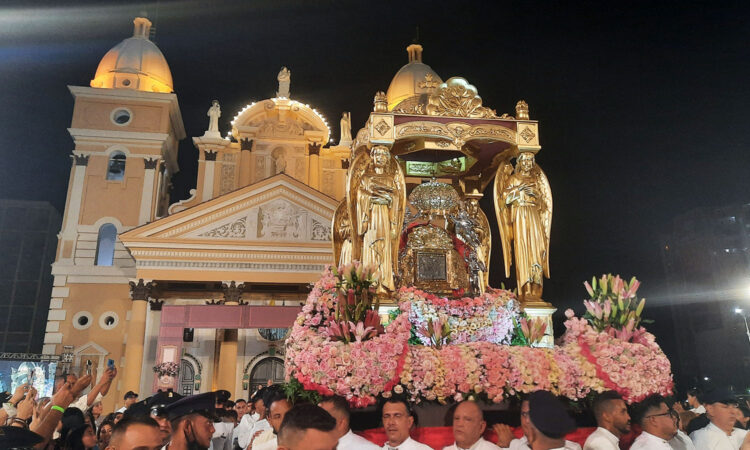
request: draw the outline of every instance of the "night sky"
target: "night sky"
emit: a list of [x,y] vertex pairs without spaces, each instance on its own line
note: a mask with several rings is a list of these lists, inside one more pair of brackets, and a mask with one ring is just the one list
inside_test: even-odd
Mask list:
[[[67,3],[56,1],[0,6],[0,153],[0,196],[7,198],[46,200],[63,211],[73,144],[68,134],[73,102],[66,85],[88,86],[103,54],[132,33],[132,18],[146,11],[157,29],[155,40],[169,62],[188,137],[180,145],[180,172],[174,178],[173,202],[186,197],[195,183],[197,153],[190,138],[202,134],[207,125],[206,112],[213,98],[222,102],[221,130],[224,135],[234,114],[251,101],[272,97],[277,87],[276,75],[282,65],[292,69],[291,98],[316,106],[327,117],[337,141],[341,111],[352,111],[353,135],[366,121],[375,91],[386,90],[396,71],[408,61],[405,49],[418,32],[424,59],[443,79],[461,75],[478,88],[485,106],[512,114],[517,100],[526,99],[532,119],[539,120],[542,150],[536,159],[550,180],[555,202],[551,251],[551,278],[545,286],[545,299],[562,308],[574,305],[581,311],[582,280],[607,271],[643,279],[642,295],[663,299],[663,269],[659,251],[660,237],[670,231],[673,217],[695,208],[750,201],[750,135],[746,121],[750,118],[750,16],[744,2],[496,2],[192,1]],[[499,239],[494,235],[493,263],[495,280],[502,281]],[[485,211],[494,223],[491,199],[485,197]]]

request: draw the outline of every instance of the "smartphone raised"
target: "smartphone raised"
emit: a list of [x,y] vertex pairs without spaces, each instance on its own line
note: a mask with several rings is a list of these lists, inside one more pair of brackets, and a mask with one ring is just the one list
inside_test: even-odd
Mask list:
[[115,367],[115,363],[113,359],[108,359],[107,364],[108,369],[114,369]]

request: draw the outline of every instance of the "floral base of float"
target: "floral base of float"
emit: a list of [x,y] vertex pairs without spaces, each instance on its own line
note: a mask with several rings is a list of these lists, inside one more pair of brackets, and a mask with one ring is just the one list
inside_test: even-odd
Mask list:
[[[497,403],[518,395],[544,389],[574,401],[582,399],[591,393],[612,390],[618,391],[629,403],[638,401],[653,393],[670,394],[672,390],[670,363],[655,341],[654,336],[641,327],[633,329],[625,335],[611,326],[602,326],[601,316],[596,329],[588,318],[576,318],[572,310],[566,310],[565,332],[554,348],[541,348],[523,345],[510,345],[522,331],[518,324],[521,318],[514,295],[509,291],[493,289],[479,297],[450,299],[438,297],[413,288],[403,288],[395,294],[399,309],[394,319],[377,336],[346,342],[332,338],[328,330],[335,323],[335,311],[340,297],[336,274],[329,269],[313,287],[286,343],[286,374],[291,390],[315,396],[339,395],[347,398],[353,407],[365,407],[375,403],[379,397],[388,397],[394,394],[405,395],[415,402],[434,401],[445,403],[471,397]],[[434,319],[447,321],[456,336],[450,343],[434,346],[416,344],[411,331]],[[592,302],[612,301],[605,298],[593,298]],[[431,343],[429,339],[419,337],[421,344]],[[631,315],[621,307],[620,314]]]

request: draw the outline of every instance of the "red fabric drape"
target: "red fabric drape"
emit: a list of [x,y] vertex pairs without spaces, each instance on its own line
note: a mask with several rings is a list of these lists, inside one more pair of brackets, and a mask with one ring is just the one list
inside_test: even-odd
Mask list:
[[[431,447],[436,450],[442,450],[442,448],[453,443],[453,435],[451,427],[421,427],[413,430],[411,434],[412,438]],[[574,432],[567,435],[565,439],[578,443],[583,447],[586,439],[596,429],[591,427],[579,428]],[[386,440],[386,436],[383,428],[377,428],[358,433],[375,444],[382,446]],[[632,432],[622,437],[620,444],[621,449],[628,449],[635,438],[636,433]],[[496,444],[497,437],[493,430],[488,430],[485,434],[484,438]],[[514,434],[518,438],[522,437],[523,433],[520,427],[512,429]]]

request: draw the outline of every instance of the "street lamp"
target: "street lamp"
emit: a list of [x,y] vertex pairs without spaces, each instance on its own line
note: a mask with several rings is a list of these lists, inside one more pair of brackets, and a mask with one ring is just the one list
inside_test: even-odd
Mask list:
[[748,325],[747,316],[742,312],[744,311],[740,308],[735,308],[735,313],[742,316],[743,319],[746,327],[746,333],[748,337],[749,343],[750,341],[750,328]]

